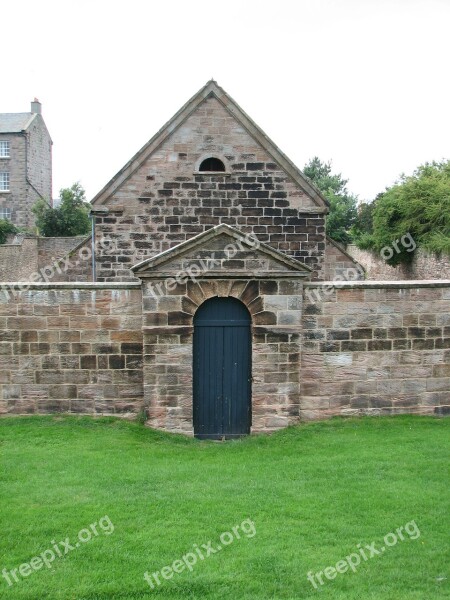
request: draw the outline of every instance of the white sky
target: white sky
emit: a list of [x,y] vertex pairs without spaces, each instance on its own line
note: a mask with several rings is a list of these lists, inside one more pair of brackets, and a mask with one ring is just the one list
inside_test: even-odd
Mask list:
[[450,157],[450,0],[165,0],[53,0],[14,0],[1,6],[2,75],[0,93],[0,112],[27,112],[35,95],[43,103],[43,115],[53,140],[53,196],[79,179],[91,199],[110,179],[194,93],[213,77],[300,168],[314,155],[333,162],[333,169],[349,179],[348,188],[362,200],[372,199],[403,172],[410,173],[421,163]]

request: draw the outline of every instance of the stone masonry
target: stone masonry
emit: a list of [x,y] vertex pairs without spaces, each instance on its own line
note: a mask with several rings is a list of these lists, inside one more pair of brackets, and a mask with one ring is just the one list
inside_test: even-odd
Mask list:
[[230,295],[243,301],[252,314],[253,360],[252,409],[254,431],[270,431],[298,421],[345,415],[416,413],[442,415],[450,411],[450,282],[364,282],[344,283],[336,290],[330,284],[312,283],[293,277],[289,270],[259,279],[246,277],[230,279],[216,275],[171,286],[162,297],[154,294],[158,271],[143,264],[140,283],[96,284],[70,283],[30,284],[30,289],[0,295],[0,413],[5,414],[59,413],[132,415],[147,408],[152,426],[190,434],[192,430],[191,361],[192,317],[198,305],[213,295]]
[[[134,415],[145,411],[150,427],[192,435],[199,404],[218,417],[213,435],[227,433],[222,425],[239,402],[245,402],[245,426],[235,434],[268,432],[305,420],[344,415],[413,413],[443,415],[450,411],[450,280],[385,282],[375,281],[347,281],[363,274],[347,251],[326,239],[324,226],[328,206],[318,191],[225,92],[211,80],[123,168],[94,199],[96,261],[98,281],[91,283],[91,239],[33,246],[33,267],[66,250],[64,273],[46,264],[49,282],[3,283],[0,287],[0,414],[54,413]],[[201,327],[211,328],[215,337],[195,350],[195,360],[201,359],[209,382],[194,398],[194,329],[198,335]],[[216,351],[222,329],[245,327],[244,356],[230,343],[222,353]],[[198,310],[208,299],[217,297],[237,299],[217,301],[219,319],[194,320]],[[245,307],[246,321],[230,317],[226,308],[239,300]],[[233,381],[234,391],[226,396],[222,381]],[[204,158],[218,170],[205,172]],[[226,407],[227,413],[214,412],[217,406]],[[11,259],[15,249],[4,249]],[[340,281],[322,281],[340,276]]]
[[[299,418],[299,382],[300,335],[303,279],[310,277],[310,272],[294,260],[258,243],[256,248],[241,234],[225,225],[221,225],[165,253],[164,258],[149,259],[134,268],[135,274],[143,280],[144,384],[144,396],[150,424],[157,428],[193,434],[192,415],[192,362],[193,320],[195,312],[204,301],[215,296],[236,298],[245,304],[252,317],[252,352],[253,374],[252,411],[252,432],[270,431],[293,423]],[[201,265],[206,260],[208,269],[200,278]]]
[[371,282],[342,283],[337,287],[327,284],[305,284],[302,329],[301,406],[300,417],[305,420],[338,415],[414,413],[419,414],[440,414],[450,408],[450,282]]
[[[108,237],[117,243],[117,254],[98,257],[98,280],[103,281],[131,280],[133,276],[130,269],[137,262],[166,250],[221,223],[235,227],[244,233],[252,233],[275,249],[297,259],[313,269],[313,278],[322,279],[325,245],[324,219],[328,209],[326,203],[317,191],[215,82],[209,82],[113,179],[93,200],[94,208],[108,208],[109,214],[97,217],[97,237]],[[225,166],[225,172],[200,172],[199,167],[203,159],[211,156],[218,157]]]
[[50,284],[30,284],[28,289],[0,293],[0,322],[2,329],[0,337],[0,413],[25,414],[63,412],[93,414],[135,414],[142,409],[142,335],[141,292],[139,284],[75,284],[54,283]]

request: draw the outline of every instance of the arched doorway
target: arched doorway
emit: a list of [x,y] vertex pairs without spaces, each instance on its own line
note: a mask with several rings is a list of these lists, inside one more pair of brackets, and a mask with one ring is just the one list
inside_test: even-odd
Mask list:
[[194,318],[193,361],[193,409],[194,435],[199,438],[217,439],[238,437],[250,433],[251,419],[251,316],[244,304],[235,298],[227,297],[214,297],[204,302],[197,311]]

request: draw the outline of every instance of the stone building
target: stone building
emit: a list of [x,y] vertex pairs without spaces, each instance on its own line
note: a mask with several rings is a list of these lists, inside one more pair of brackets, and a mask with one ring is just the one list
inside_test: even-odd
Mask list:
[[[112,239],[116,244],[116,252],[100,253],[97,259],[97,281],[125,281],[134,279],[131,268],[136,262],[164,251],[220,224],[226,224],[244,233],[251,233],[274,249],[299,261],[311,269],[313,279],[323,279],[326,271],[326,247],[325,222],[328,206],[320,192],[215,81],[210,81],[176,113],[174,117],[135,155],[92,200],[93,209],[97,214],[96,237]],[[334,248],[332,259],[344,268],[354,267],[356,262],[339,249]]]
[[30,229],[34,226],[35,220],[31,208],[37,199],[42,198],[52,203],[52,141],[42,116],[42,109],[41,104],[36,98],[31,104],[31,111],[27,113],[0,113],[0,218],[10,219],[15,225]]
[[[60,412],[132,415],[144,409],[151,427],[197,436],[218,438],[273,431],[302,420],[325,418],[335,415],[386,414],[448,414],[450,406],[450,281],[361,282],[361,268],[347,253],[325,237],[326,200],[214,80],[209,82],[156,134],[94,198],[92,210],[96,222],[94,239],[80,242],[61,263],[55,264],[56,247],[42,248],[40,254],[49,264],[36,263],[48,278],[0,285],[0,413],[12,414]],[[98,281],[92,281],[91,264],[95,264]],[[91,263],[91,243],[95,250],[95,261]]]

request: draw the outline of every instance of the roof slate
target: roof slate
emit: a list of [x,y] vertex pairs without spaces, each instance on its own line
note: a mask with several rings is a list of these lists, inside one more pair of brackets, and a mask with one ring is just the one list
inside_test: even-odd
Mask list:
[[29,112],[27,113],[0,113],[0,133],[17,133],[22,131],[26,129],[32,120],[37,114]]

